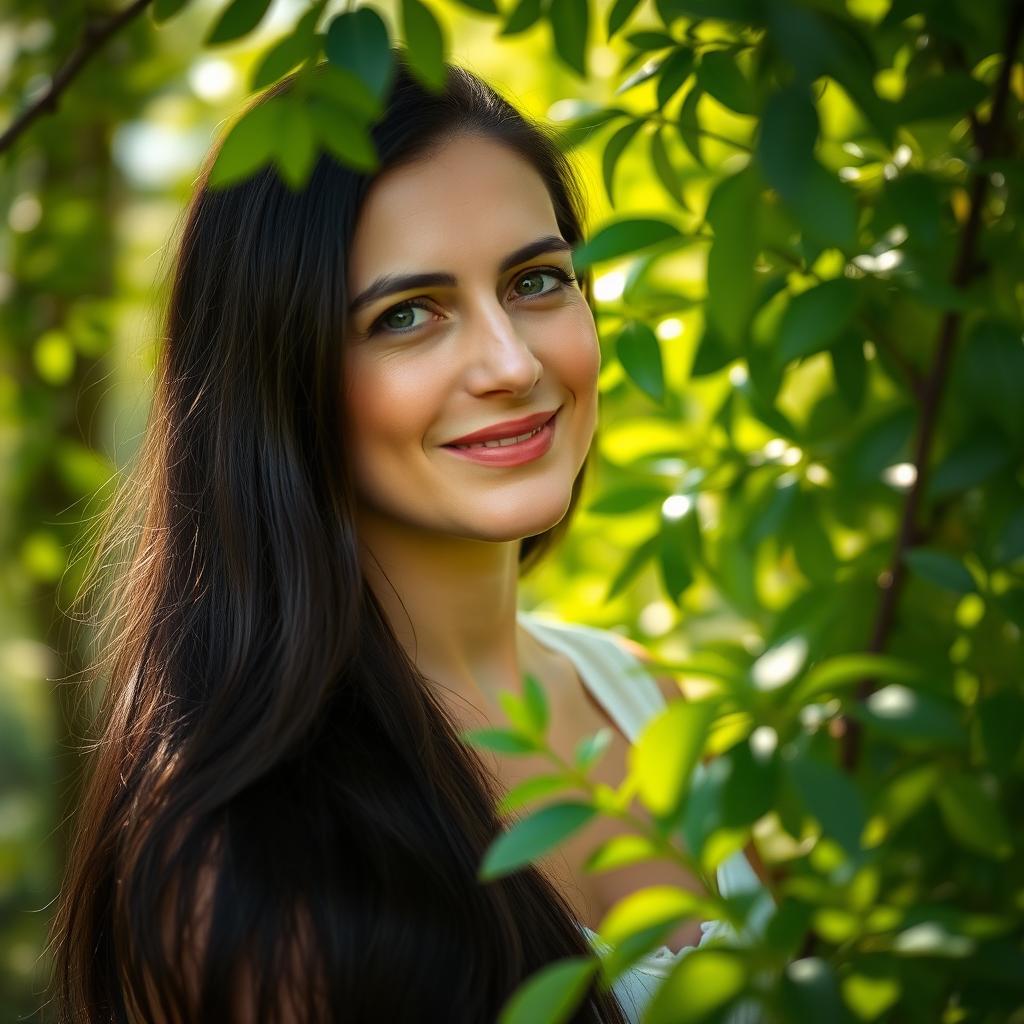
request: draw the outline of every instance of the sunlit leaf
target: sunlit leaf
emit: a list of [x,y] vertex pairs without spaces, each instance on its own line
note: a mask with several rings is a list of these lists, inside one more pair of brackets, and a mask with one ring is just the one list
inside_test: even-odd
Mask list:
[[678,961],[667,978],[658,987],[644,1018],[645,1024],[695,1024],[712,1021],[715,1013],[726,1006],[745,989],[747,972],[743,956],[736,952],[712,949],[697,949]]
[[611,837],[594,850],[584,862],[584,870],[590,873],[597,873],[661,857],[663,853],[652,839],[640,835],[624,834]]
[[540,969],[519,986],[499,1015],[498,1024],[562,1024],[570,1019],[583,999],[598,965],[597,958],[577,956],[561,959]]
[[540,749],[535,741],[514,731],[496,728],[482,728],[473,730],[466,730],[461,733],[462,738],[474,746],[501,753],[516,755],[536,753]]
[[280,96],[260,102],[246,112],[234,125],[224,140],[210,173],[209,181],[212,187],[223,187],[245,179],[270,161],[280,136],[281,125],[287,114],[287,97]]
[[548,805],[519,821],[496,839],[486,851],[478,876],[481,881],[488,881],[511,873],[534,861],[556,847],[592,819],[597,811],[591,804],[571,801]]
[[690,778],[702,753],[708,730],[716,709],[716,703],[706,701],[674,701],[648,722],[629,751],[629,772],[636,782],[639,796],[647,808],[659,816],[670,817],[677,812],[689,788]]
[[607,225],[572,253],[573,264],[576,269],[584,269],[595,263],[617,258],[675,239],[683,237],[678,229],[665,221],[653,218],[637,218],[624,220]]
[[500,814],[506,815],[536,800],[564,790],[573,784],[564,774],[548,774],[528,778],[510,789],[497,801],[496,808]]

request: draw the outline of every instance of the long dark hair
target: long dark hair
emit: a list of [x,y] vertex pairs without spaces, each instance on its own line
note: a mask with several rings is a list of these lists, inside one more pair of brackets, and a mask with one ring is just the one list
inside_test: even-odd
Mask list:
[[[346,306],[345,269],[357,217],[373,178],[320,153],[307,186],[293,192],[270,166],[241,184],[216,191],[207,185],[212,152],[184,217],[146,436],[93,549],[87,589],[100,591],[94,684],[103,684],[96,740],[51,937],[54,1001],[59,1022],[230,1021],[245,997],[257,1020],[404,1021],[491,1022],[520,981],[555,959],[591,952],[566,899],[534,867],[485,885],[475,878],[484,851],[505,824],[495,812],[496,784],[398,642],[358,567],[351,474],[344,445],[341,332]],[[550,128],[528,119],[468,70],[449,65],[442,95],[422,88],[397,49],[385,114],[372,130],[383,170],[421,157],[456,132],[475,132],[502,141],[529,160],[546,182],[561,233],[573,246],[583,238],[581,189]],[[623,1024],[622,1009],[595,983],[573,1021]],[[527,571],[564,532],[570,518],[520,544],[520,572]],[[293,87],[292,75],[256,101]],[[583,469],[573,486],[570,516],[582,487]]]

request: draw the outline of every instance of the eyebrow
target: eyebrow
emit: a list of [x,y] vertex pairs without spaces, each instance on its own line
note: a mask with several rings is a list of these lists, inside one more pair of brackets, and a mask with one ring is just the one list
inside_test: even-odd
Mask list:
[[[353,299],[348,308],[349,316],[382,297],[407,290],[436,286],[454,286],[458,283],[455,275],[444,272],[426,272],[417,274],[399,275],[390,274],[381,276]],[[506,256],[501,262],[499,269],[501,273],[540,254],[557,251],[571,252],[572,246],[560,236],[548,235],[527,243]]]

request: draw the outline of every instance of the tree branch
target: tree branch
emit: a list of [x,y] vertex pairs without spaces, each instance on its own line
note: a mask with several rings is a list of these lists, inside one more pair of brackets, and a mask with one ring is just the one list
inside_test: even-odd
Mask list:
[[53,77],[49,87],[44,94],[15,117],[0,137],[0,154],[11,148],[19,136],[42,114],[56,112],[60,96],[85,65],[104,45],[115,34],[126,24],[142,12],[154,0],[136,0],[122,11],[101,21],[87,21],[79,43],[66,62]]
[[[895,622],[897,603],[906,575],[905,553],[919,541],[917,517],[928,481],[929,460],[961,318],[960,310],[948,310],[940,323],[933,364],[923,383],[921,394],[921,413],[914,445],[916,477],[907,494],[896,543],[889,566],[879,580],[881,597],[868,649],[872,653],[883,652]],[[990,115],[987,121],[977,123],[975,142],[982,163],[1000,152],[1003,114],[1007,100],[1012,69],[1024,26],[1024,2],[1017,0],[1011,8],[999,77],[995,85]],[[988,172],[974,172],[970,187],[970,208],[960,239],[950,281],[954,288],[963,288],[978,271],[976,252],[983,208],[989,184]],[[841,719],[841,761],[845,770],[852,773],[859,759],[862,725],[848,716]],[[866,678],[858,684],[857,699],[864,700],[877,688],[874,678]]]

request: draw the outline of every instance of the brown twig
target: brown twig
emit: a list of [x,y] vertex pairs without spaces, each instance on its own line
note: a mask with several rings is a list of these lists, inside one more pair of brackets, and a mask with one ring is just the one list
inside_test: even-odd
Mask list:
[[[918,542],[917,516],[928,482],[929,459],[961,319],[960,310],[948,310],[940,323],[933,364],[924,380],[921,395],[921,413],[914,445],[915,479],[908,492],[901,519],[898,535],[889,566],[879,580],[881,597],[868,649],[872,654],[884,651],[895,622],[897,603],[905,577],[905,553]],[[975,139],[980,163],[998,154],[1002,140],[1000,134],[1014,60],[1024,26],[1024,2],[1018,0],[1011,7],[1003,53],[1004,58],[994,90],[990,118],[977,124]],[[970,206],[960,239],[950,281],[954,288],[963,288],[978,271],[976,252],[983,208],[989,184],[988,172],[974,172],[970,185]],[[852,772],[858,763],[862,728],[859,722],[847,716],[840,720],[841,763],[847,772]],[[857,700],[865,700],[876,688],[876,681],[868,676],[857,687]]]
[[10,148],[21,134],[42,114],[55,112],[62,93],[90,59],[102,48],[104,44],[126,24],[143,11],[154,0],[136,0],[122,11],[99,21],[88,21],[83,30],[81,39],[69,58],[53,77],[49,87],[43,95],[17,115],[0,136],[0,154]]

